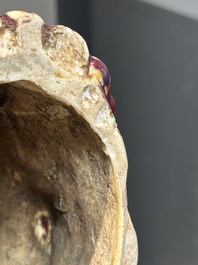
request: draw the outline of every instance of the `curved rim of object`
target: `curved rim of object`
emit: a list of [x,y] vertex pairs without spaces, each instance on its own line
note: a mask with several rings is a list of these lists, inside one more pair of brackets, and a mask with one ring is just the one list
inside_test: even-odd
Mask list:
[[[1,23],[0,27],[10,30],[13,35],[16,35],[17,43],[8,50],[8,44],[4,43],[0,49],[0,57],[2,57],[0,65],[0,83],[7,83],[25,80],[33,83],[53,98],[72,106],[78,114],[85,119],[104,144],[103,150],[109,157],[112,165],[114,176],[117,184],[119,211],[119,245],[117,248],[115,260],[113,264],[137,264],[137,240],[135,232],[127,210],[126,185],[126,178],[128,166],[126,153],[124,144],[116,123],[115,118],[111,110],[100,89],[100,73],[94,70],[87,72],[90,53],[84,40],[79,34],[64,26],[47,26],[39,16],[33,13],[29,13],[22,11],[11,11],[1,16]],[[65,66],[63,51],[55,48],[58,45],[64,40],[65,35],[72,41],[72,45],[77,45],[73,48],[80,56],[71,54],[71,58],[75,62],[71,67]],[[33,58],[30,64],[25,58]],[[62,40],[57,44],[56,40],[58,38]],[[15,65],[20,61],[20,67]],[[53,48],[57,52],[53,55]],[[133,258],[133,263],[130,262]],[[70,85],[72,80],[72,86]]]

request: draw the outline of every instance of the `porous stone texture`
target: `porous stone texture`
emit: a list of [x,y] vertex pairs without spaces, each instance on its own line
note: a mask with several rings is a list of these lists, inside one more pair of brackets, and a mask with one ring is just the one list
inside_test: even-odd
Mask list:
[[1,265],[61,265],[65,264],[80,265],[137,265],[137,238],[127,209],[126,186],[127,162],[125,148],[116,123],[114,116],[101,88],[102,84],[102,73],[97,69],[90,67],[89,61],[90,55],[85,41],[75,32],[65,26],[47,26],[37,14],[20,11],[13,11],[0,16],[0,217],[0,255]]

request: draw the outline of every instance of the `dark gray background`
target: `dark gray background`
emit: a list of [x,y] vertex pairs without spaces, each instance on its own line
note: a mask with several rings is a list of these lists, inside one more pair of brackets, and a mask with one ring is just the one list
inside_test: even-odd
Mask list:
[[[37,9],[28,11],[37,11],[48,23],[59,23],[64,24],[78,31],[86,40],[90,48],[90,52],[104,61],[110,70],[112,77],[112,92],[117,103],[116,118],[125,142],[129,161],[128,186],[129,209],[137,232],[139,243],[139,265],[198,265],[198,259],[198,121],[198,21],[185,18],[186,17],[134,0],[57,0],[57,12],[48,13],[49,5],[35,4]],[[16,7],[16,0],[1,3],[4,12],[7,3],[13,2],[12,9]],[[27,9],[22,2],[18,9]],[[49,0],[52,6],[55,1]]]
[[[87,1],[85,6],[80,6],[81,14],[80,18],[78,12],[70,13],[66,4],[60,6],[60,20],[82,34],[88,42],[92,53],[104,61],[110,70],[112,77],[112,93],[117,101],[116,118],[127,148],[129,164],[128,189],[129,209],[137,232],[139,243],[139,265],[198,265],[198,123],[198,22],[184,17],[138,1],[92,0],[92,5]],[[74,5],[71,10],[77,9],[77,1],[70,1]]]

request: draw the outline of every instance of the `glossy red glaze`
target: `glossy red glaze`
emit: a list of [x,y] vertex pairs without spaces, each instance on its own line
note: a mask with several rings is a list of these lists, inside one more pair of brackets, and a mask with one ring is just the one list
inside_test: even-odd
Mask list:
[[110,95],[111,81],[111,79],[109,71],[105,64],[100,60],[97,58],[93,56],[90,56],[89,61],[89,66],[92,65],[95,69],[99,70],[102,74],[103,80],[103,84],[101,84],[101,89],[105,96],[105,97],[107,100],[112,111],[113,113],[115,110],[115,102],[114,98]]

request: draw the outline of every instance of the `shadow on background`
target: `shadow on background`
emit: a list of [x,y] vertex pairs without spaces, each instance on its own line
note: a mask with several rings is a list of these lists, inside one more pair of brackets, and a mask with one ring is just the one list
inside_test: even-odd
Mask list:
[[77,0],[68,0],[64,1],[62,0],[58,0],[58,10],[59,24],[65,25],[65,26],[69,27],[79,33],[86,41],[90,51],[92,47],[92,11],[92,0],[81,1]]
[[92,0],[92,8],[89,1],[83,3],[71,0],[59,6],[60,22],[67,25],[76,30],[87,40],[93,54],[101,59],[107,64],[112,76],[112,91],[117,103],[116,118],[127,148],[129,163],[128,186],[129,209],[138,235],[139,243],[139,265],[194,265],[198,264],[198,137],[198,26],[198,22],[183,17],[143,3],[134,1]]

